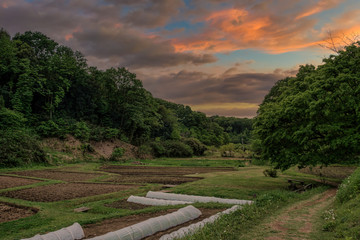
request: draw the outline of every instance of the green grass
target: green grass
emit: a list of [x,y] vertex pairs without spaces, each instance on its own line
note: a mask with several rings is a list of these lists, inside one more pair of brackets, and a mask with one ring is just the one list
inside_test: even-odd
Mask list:
[[228,215],[224,216],[214,223],[206,225],[205,227],[193,235],[181,239],[199,240],[224,239],[242,239],[246,240],[257,239],[263,239],[258,237],[262,235],[263,229],[256,226],[266,221],[266,219],[273,215],[278,213],[281,209],[295,202],[306,199],[325,190],[325,187],[321,187],[305,192],[304,194],[300,194],[283,190],[273,190],[260,195],[256,200],[254,204],[245,206],[240,210]]
[[267,167],[253,166],[241,168],[234,172],[221,172],[193,175],[190,176],[198,176],[205,177],[205,179],[198,181],[180,185],[174,189],[174,192],[178,193],[200,195],[231,198],[246,199],[253,199],[259,195],[275,190],[286,190],[289,185],[286,180],[290,178],[293,179],[303,180],[309,183],[314,181],[303,177],[291,175],[291,173],[284,174],[280,173],[278,177],[274,178],[264,176],[263,172]]
[[[38,208],[40,211],[36,214],[32,216],[10,222],[0,223],[0,239],[8,240],[13,239],[18,239],[57,230],[77,222],[83,225],[96,222],[109,218],[116,218],[129,215],[158,211],[175,207],[149,207],[144,209],[138,210],[116,209],[104,206],[104,204],[127,198],[131,195],[144,195],[148,190],[156,191],[160,189],[160,185],[156,184],[148,184],[138,188],[120,192],[87,197],[70,200],[49,203],[37,202],[32,202],[23,200],[0,197],[0,201]],[[206,179],[190,183],[183,184],[171,189],[175,192],[189,194],[221,197],[243,199],[263,199],[270,195],[278,192],[280,197],[290,193],[289,201],[296,201],[308,195],[295,194],[287,191],[287,178],[293,178],[309,181],[306,174],[297,175],[290,173],[282,173],[276,178],[265,177],[263,174],[265,167],[253,166],[251,167],[241,167],[232,172],[221,172],[193,175],[203,177]],[[220,167],[238,167],[239,160],[218,160],[196,159],[154,159],[152,160],[139,160],[150,166],[170,166],[175,167],[179,166]],[[4,174],[13,171],[41,169],[58,169],[66,171],[93,172],[100,168],[102,163],[96,163],[88,163],[66,164],[62,166],[51,167],[41,166],[31,166],[30,168],[4,169],[0,170]],[[195,204],[196,207],[220,208],[229,207],[220,204]],[[11,189],[12,190],[55,183],[59,181],[50,180],[41,183],[37,183],[30,186],[24,186]],[[74,213],[73,209],[77,208],[83,206],[89,207],[92,209],[85,213]],[[249,214],[253,215],[260,210],[249,209]],[[102,177],[95,179],[101,181]],[[267,209],[267,214],[272,214]]]
[[323,227],[326,231],[331,232],[338,238],[345,239],[360,239],[360,223],[359,219],[360,213],[360,168],[358,168],[350,177],[344,180],[342,184],[341,184],[337,193],[336,200],[333,207],[327,210],[333,213],[330,218],[328,214],[324,216],[325,220],[324,221]]

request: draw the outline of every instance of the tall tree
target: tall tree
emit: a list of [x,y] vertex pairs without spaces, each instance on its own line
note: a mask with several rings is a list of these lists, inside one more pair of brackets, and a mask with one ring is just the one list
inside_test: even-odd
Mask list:
[[266,97],[259,109],[254,125],[256,134],[261,142],[262,148],[262,157],[271,160],[277,168],[285,169],[294,165],[305,166],[309,165],[351,162],[360,155],[360,135],[359,131],[360,103],[360,55],[359,43],[347,47],[337,55],[333,55],[323,60],[324,64],[316,68],[310,65],[300,67],[299,72],[295,78],[289,78],[278,82]]

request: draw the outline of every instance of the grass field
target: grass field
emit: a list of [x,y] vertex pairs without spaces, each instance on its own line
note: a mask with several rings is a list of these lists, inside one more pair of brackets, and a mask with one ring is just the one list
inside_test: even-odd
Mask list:
[[[132,187],[127,189],[103,194],[96,194],[83,197],[51,202],[35,202],[17,198],[8,197],[7,193],[31,188],[33,194],[40,194],[39,188],[46,185],[54,186],[54,192],[58,183],[64,184],[74,182],[74,179],[69,180],[65,179],[59,180],[33,177],[19,174],[27,169],[16,169],[2,169],[0,173],[3,176],[15,176],[19,178],[34,179],[43,181],[26,185],[0,189],[0,202],[15,204],[40,209],[37,213],[31,216],[10,221],[0,223],[0,239],[18,239],[52,231],[68,226],[75,222],[79,222],[82,225],[98,222],[111,218],[120,218],[126,216],[153,212],[182,207],[147,207],[136,210],[125,208],[113,208],[105,205],[124,199],[132,195],[138,195],[143,196],[149,190],[162,190],[162,184],[156,183],[146,183],[142,184],[130,182],[124,184]],[[263,199],[275,193],[289,200],[280,201],[283,205],[303,199],[316,192],[324,191],[324,188],[319,188],[304,195],[287,191],[288,184],[287,179],[294,179],[316,183],[314,179],[320,180],[317,176],[304,173],[300,173],[293,169],[284,173],[280,173],[277,178],[265,177],[263,171],[268,167],[256,166],[241,167],[246,164],[239,160],[174,159],[156,159],[154,160],[141,160],[141,167],[152,166],[163,166],[171,168],[187,167],[191,169],[197,167],[207,168],[216,167],[232,167],[233,171],[198,173],[194,173],[185,177],[201,177],[201,180],[181,184],[168,190],[177,193],[254,200]],[[81,163],[77,164],[67,165],[59,167],[32,167],[31,170],[40,169],[44,171],[50,171],[63,172],[64,175],[76,172],[80,175],[85,173],[96,174],[96,177],[85,181],[92,183],[98,183],[115,185],[118,183],[106,182],[104,180],[113,178],[116,174],[100,170],[104,163]],[[218,204],[195,204],[196,207],[209,208],[224,208],[229,207]],[[73,209],[85,206],[91,208],[88,212],[74,213]],[[130,162],[122,164],[129,166]],[[77,183],[84,182],[75,179]],[[290,195],[285,197],[286,193]]]

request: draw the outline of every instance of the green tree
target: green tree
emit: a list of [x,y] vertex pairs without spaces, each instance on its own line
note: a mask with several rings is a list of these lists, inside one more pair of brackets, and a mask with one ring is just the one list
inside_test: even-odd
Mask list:
[[359,43],[347,47],[337,55],[333,55],[323,60],[324,64],[316,68],[310,65],[300,67],[299,72],[295,78],[289,78],[278,82],[265,98],[258,111],[254,126],[256,135],[261,143],[262,157],[271,161],[278,168],[285,169],[295,165],[303,166],[321,164],[342,163],[354,161],[358,156],[360,152],[359,144],[360,140],[359,128],[360,104],[360,71],[359,67],[360,61],[360,50]]

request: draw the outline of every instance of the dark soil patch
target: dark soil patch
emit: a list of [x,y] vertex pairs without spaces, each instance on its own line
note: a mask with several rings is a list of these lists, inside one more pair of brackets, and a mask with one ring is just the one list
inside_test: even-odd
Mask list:
[[151,176],[137,175],[139,176],[134,175],[128,176],[130,175],[124,175],[126,176],[114,177],[109,178],[111,179],[105,180],[106,182],[127,183],[149,183],[168,184],[172,184],[174,185],[200,180],[204,178],[198,177],[194,177],[174,176],[168,176],[160,175],[162,176],[150,175]]
[[59,180],[71,182],[78,181],[87,181],[101,176],[104,174],[92,173],[74,172],[66,171],[46,170],[34,170],[32,171],[12,172],[12,174],[16,174],[17,175],[34,177],[48,179]]
[[234,171],[234,169],[229,167],[164,167],[142,166],[128,166],[110,165],[108,166],[104,166],[100,169],[106,172],[115,173],[121,175],[121,177],[117,177],[115,176],[107,180],[108,182],[129,183],[149,183],[170,184],[175,185],[199,180],[204,178],[198,177],[188,177],[184,175],[207,173],[211,172],[215,172]]
[[28,179],[16,177],[8,176],[0,176],[0,189],[4,189],[9,188],[21,186],[28,185],[40,182],[39,180]]
[[169,167],[164,167],[142,166],[124,166],[114,165],[105,166],[101,167],[101,170],[107,172],[115,173],[123,175],[146,175],[148,176],[153,175],[157,175],[157,176],[161,175],[180,176],[184,175],[197,174],[215,172],[234,171],[234,168],[226,167]]
[[63,183],[61,184],[56,184],[43,186],[27,189],[25,189],[0,193],[0,195],[12,198],[22,199],[30,201],[47,202],[52,202],[57,201],[97,195],[127,190],[129,189],[139,187],[134,185],[121,185],[107,184],[85,183]]
[[[103,235],[109,232],[116,231],[123,228],[127,227],[152,218],[171,213],[176,211],[179,209],[170,209],[170,210],[155,212],[157,213],[150,213],[134,215],[124,217],[120,218],[110,219],[105,220],[99,223],[87,225],[83,226],[86,238],[88,238]],[[144,239],[148,240],[152,240],[159,239],[163,235],[170,233],[184,227],[200,221],[213,215],[224,210],[222,209],[209,209],[201,208],[199,209],[203,214],[198,218],[178,226],[174,227],[162,232],[157,233]]]
[[137,210],[142,209],[150,207],[145,205],[129,202],[125,199],[123,200],[117,201],[112,203],[106,204],[104,205],[107,207],[115,208],[120,209],[124,209]]
[[0,202],[0,223],[5,222],[11,221],[30,216],[36,213],[37,213],[38,210],[34,208],[31,208],[17,205],[8,203]]

